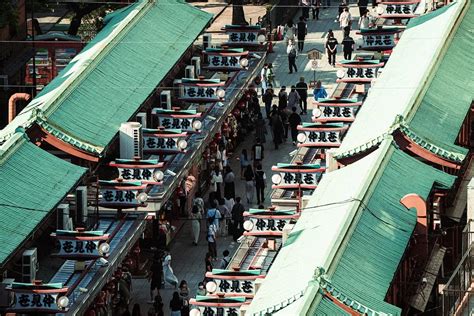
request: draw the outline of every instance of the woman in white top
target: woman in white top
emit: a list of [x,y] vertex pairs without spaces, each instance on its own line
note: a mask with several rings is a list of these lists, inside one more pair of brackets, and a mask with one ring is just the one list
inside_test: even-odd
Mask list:
[[222,195],[221,194],[221,185],[223,181],[223,179],[222,172],[220,171],[218,166],[216,166],[216,167],[211,173],[211,192],[215,192],[215,193],[214,197],[218,200],[220,200]]
[[164,277],[165,281],[170,284],[176,288],[178,284],[178,280],[176,276],[175,276],[170,264],[171,262],[171,255],[168,253],[165,257],[162,264]]
[[366,11],[359,19],[358,26],[359,24],[359,29],[368,29],[369,27],[370,20],[368,16]]
[[295,39],[296,27],[292,20],[289,20],[284,29],[285,35],[286,45],[288,46],[289,41]]

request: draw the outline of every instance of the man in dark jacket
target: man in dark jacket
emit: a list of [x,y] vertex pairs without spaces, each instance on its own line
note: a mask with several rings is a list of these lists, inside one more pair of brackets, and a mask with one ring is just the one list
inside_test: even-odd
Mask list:
[[298,51],[301,52],[303,51],[304,45],[305,36],[307,35],[307,25],[303,16],[301,16],[298,23],[297,24],[297,31],[298,47]]
[[233,207],[231,213],[232,211],[233,230],[233,240],[236,241],[242,235],[244,219],[243,214],[245,212],[245,208],[244,207],[241,203],[241,199],[240,197],[236,197],[236,202]]
[[294,107],[292,109],[293,113],[289,116],[289,125],[290,127],[293,144],[294,145],[296,145],[298,131],[297,130],[297,126],[301,124],[302,121],[300,115],[298,115],[296,111],[297,109],[298,108]]
[[300,77],[300,81],[296,84],[296,90],[298,93],[300,97],[299,104],[302,112],[300,113],[302,114],[306,114],[307,108],[307,101],[308,93],[307,95],[308,86],[305,82],[305,78],[304,77]]

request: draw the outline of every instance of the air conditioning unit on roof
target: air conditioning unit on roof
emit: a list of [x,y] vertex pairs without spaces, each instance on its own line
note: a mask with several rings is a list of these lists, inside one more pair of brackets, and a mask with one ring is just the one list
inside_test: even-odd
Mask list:
[[126,123],[122,123],[119,131],[120,141],[120,159],[141,159],[143,156],[142,130],[142,125],[137,122],[128,122]]

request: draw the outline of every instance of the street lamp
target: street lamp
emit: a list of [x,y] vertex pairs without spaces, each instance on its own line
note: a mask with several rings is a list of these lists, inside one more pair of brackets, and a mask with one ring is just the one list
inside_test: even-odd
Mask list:
[[260,44],[263,44],[265,42],[266,38],[267,37],[263,34],[259,34],[257,39]]
[[183,139],[182,139],[178,141],[178,145],[177,143],[179,149],[184,150],[186,149],[187,145],[187,141]]
[[281,183],[282,178],[280,174],[277,173],[273,175],[271,179],[273,184],[277,185]]
[[145,203],[147,201],[148,197],[147,193],[143,192],[139,194],[138,193],[137,199],[141,204]]
[[224,89],[220,89],[220,87],[217,91],[217,96],[221,99],[223,99],[224,98],[226,93]]
[[99,254],[103,255],[101,256],[108,254],[110,251],[110,245],[106,242],[104,242],[99,245],[98,250]]
[[249,62],[247,58],[241,58],[239,64],[240,62],[240,65],[244,68],[246,68],[248,66]]
[[216,282],[212,281],[208,281],[206,284],[206,291],[211,294],[215,292],[217,290],[217,286]]
[[316,118],[320,117],[322,115],[322,111],[318,108],[314,108],[312,112],[313,117]]
[[382,15],[385,11],[385,9],[381,6],[377,6],[376,10],[377,14]]
[[306,141],[307,137],[305,133],[303,132],[302,132],[298,134],[297,137],[297,141],[300,143],[304,143]]
[[252,221],[248,220],[246,220],[243,224],[243,226],[244,230],[249,231],[251,231],[253,229],[254,225]]
[[200,316],[201,314],[200,310],[196,308],[195,308],[191,310],[189,314],[189,316]]
[[56,302],[57,306],[59,306],[61,308],[66,308],[69,304],[69,300],[67,296],[62,296],[58,297]]
[[199,120],[194,120],[192,124],[193,129],[196,131],[197,131],[201,130],[202,126],[202,122]]
[[342,79],[345,75],[345,71],[341,69],[339,69],[336,73],[336,75],[338,79]]
[[155,170],[153,174],[153,179],[158,182],[160,182],[164,177],[164,173],[160,170]]

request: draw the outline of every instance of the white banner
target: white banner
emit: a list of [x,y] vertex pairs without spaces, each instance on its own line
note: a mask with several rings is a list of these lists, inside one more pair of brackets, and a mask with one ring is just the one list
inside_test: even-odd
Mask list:
[[414,14],[416,3],[401,4],[384,4],[383,2],[378,4],[378,6],[382,6],[384,8],[384,12],[381,16],[388,17],[397,18],[398,15],[400,18],[410,16],[416,16],[415,12]]
[[251,217],[251,216],[247,219],[253,223],[253,228],[246,233],[252,234],[259,233],[282,233],[283,229],[286,224],[290,222],[291,218],[280,218],[282,219],[274,218],[269,218]]
[[341,81],[344,81],[344,79],[349,79],[353,80],[357,79],[361,81],[370,81],[375,78],[377,78],[378,68],[379,67],[375,68],[347,68],[347,70],[344,77],[343,77]]
[[280,172],[281,180],[282,178],[280,185],[298,184],[315,185],[317,184],[317,179],[316,177],[317,173],[309,173],[287,172]]

